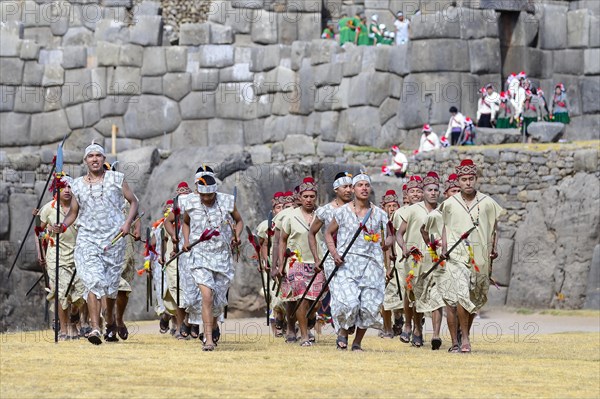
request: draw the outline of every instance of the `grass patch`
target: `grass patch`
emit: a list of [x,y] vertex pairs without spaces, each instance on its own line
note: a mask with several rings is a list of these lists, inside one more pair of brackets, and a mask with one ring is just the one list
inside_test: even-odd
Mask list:
[[543,310],[538,313],[542,315],[562,316],[566,316],[589,317],[595,317],[600,318],[600,311],[596,310],[586,309],[576,309],[578,310],[570,309],[546,309],[548,310]]
[[578,333],[539,335],[533,340],[516,340],[510,335],[492,339],[479,336],[473,339],[473,353],[469,355],[448,354],[446,339],[441,351],[432,352],[427,346],[418,350],[396,340],[384,340],[370,335],[363,341],[364,353],[342,352],[336,350],[333,336],[321,337],[314,347],[302,348],[265,335],[254,335],[251,329],[243,327],[241,332],[225,333],[215,353],[202,352],[199,341],[177,341],[167,335],[133,333],[128,341],[96,347],[84,341],[53,343],[51,331],[0,335],[0,398],[58,398],[71,397],[102,398],[190,397],[227,398],[231,397],[268,398],[290,395],[301,398],[325,398],[458,397],[462,398],[491,397],[594,398],[599,396],[600,354],[600,333]]
[[528,315],[534,314],[535,312],[534,310],[525,308],[520,308],[516,310],[516,312],[517,314]]
[[346,152],[350,152],[371,153],[379,153],[381,154],[390,152],[389,151],[389,149],[384,149],[368,146],[355,146],[348,145],[344,146],[344,151]]

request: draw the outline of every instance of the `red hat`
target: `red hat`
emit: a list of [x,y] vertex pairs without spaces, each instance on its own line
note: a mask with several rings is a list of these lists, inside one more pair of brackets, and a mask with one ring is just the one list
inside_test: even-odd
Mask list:
[[389,203],[395,203],[399,205],[398,197],[395,191],[393,190],[388,190],[382,198],[381,202],[381,206],[384,206]]
[[400,148],[396,145],[394,145],[391,147],[391,151],[395,153],[396,153],[400,152]]
[[283,192],[276,192],[273,197],[272,201],[272,205],[274,206],[278,204],[283,204],[284,194]]
[[302,183],[299,185],[298,192],[299,194],[304,192],[307,191],[317,191],[317,187],[313,178],[309,176],[309,177],[304,178]]
[[422,131],[425,132],[431,132],[432,130],[429,124],[424,124]]
[[423,182],[422,178],[418,175],[414,175],[412,176],[411,176],[407,184],[406,185],[408,190],[412,188],[424,189],[423,188]]
[[538,96],[543,96],[544,94],[543,90],[542,90],[540,87],[537,91]]
[[457,178],[463,176],[472,175],[476,176],[477,174],[477,167],[471,159],[466,159],[461,161],[460,165],[455,168],[456,172]]
[[458,176],[454,173],[449,175],[446,182],[445,183],[445,188],[444,193],[445,193],[450,189],[455,187],[459,187],[458,182]]
[[171,199],[170,199],[166,201],[166,205],[173,205],[174,203],[175,202]]
[[180,182],[177,187],[178,189],[183,188],[189,188],[188,184],[185,182]]
[[288,191],[284,193],[283,192],[283,196],[281,200],[283,204],[294,203],[295,196],[293,192],[292,191]]
[[176,189],[177,194],[187,194],[191,193],[191,191],[187,183],[185,182],[181,182],[178,184],[177,191]]
[[508,99],[508,96],[506,92],[502,91],[500,94],[500,98],[503,99],[501,100]]
[[472,119],[470,117],[466,117],[465,120],[466,123],[471,124],[472,124]]
[[559,83],[554,87],[557,88],[557,87],[560,88],[563,92],[565,91],[565,87],[563,83]]
[[439,186],[439,177],[437,173],[433,171],[429,171],[423,181],[423,187],[427,186],[428,185],[434,185]]

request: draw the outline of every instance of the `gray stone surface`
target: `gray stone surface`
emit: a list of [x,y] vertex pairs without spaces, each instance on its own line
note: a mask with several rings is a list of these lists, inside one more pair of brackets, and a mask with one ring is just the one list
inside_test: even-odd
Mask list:
[[410,34],[411,40],[438,38],[460,38],[461,32],[457,9],[447,9],[448,13],[444,12],[440,12],[432,14],[423,14],[412,19]]
[[116,43],[128,43],[130,36],[130,31],[126,23],[112,17],[99,20],[96,24],[94,34],[95,39],[99,41],[101,40]]
[[248,152],[250,153],[252,159],[252,163],[255,165],[268,164],[272,162],[272,156],[270,147],[266,145],[256,145],[248,148]]
[[584,68],[584,54],[583,50],[571,49],[566,49],[564,50],[554,51],[554,63],[553,68],[555,73],[567,74],[572,75],[582,75]]
[[137,95],[141,93],[141,68],[131,67],[119,66],[113,69],[109,69],[107,78],[108,86],[108,94],[111,95],[117,94],[132,95]]
[[166,47],[166,58],[167,68],[168,72],[186,72],[187,63],[188,55],[188,51],[186,47],[173,46],[175,47]]
[[105,98],[99,101],[100,116],[103,118],[107,116],[120,116],[124,115],[127,111],[130,104],[136,104],[142,101],[144,97],[133,97],[122,95],[113,95]]
[[162,77],[156,76],[158,77],[142,77],[142,93],[147,94],[163,94],[162,85]]
[[88,102],[83,104],[83,123],[85,127],[91,127],[95,125],[100,119],[100,111],[98,102]]
[[277,17],[275,13],[264,10],[254,10],[253,12],[251,32],[252,41],[261,44],[275,44],[277,41]]
[[470,72],[474,74],[489,73],[501,73],[501,64],[497,61],[500,60],[500,43],[499,39],[486,38],[479,40],[471,40],[468,44],[469,48]]
[[197,91],[216,91],[219,81],[219,70],[215,69],[200,69],[200,70],[192,74],[192,90]]
[[498,258],[495,259],[493,265],[493,271],[492,276],[498,285],[503,286],[508,286],[510,281],[513,255],[515,244],[514,240],[500,237],[497,246]]
[[323,156],[338,157],[343,155],[344,143],[331,142],[319,140],[317,143],[317,155]]
[[163,24],[161,16],[140,16],[136,18],[136,22],[130,30],[130,39],[131,43],[147,46],[160,46],[162,43],[162,28]]
[[600,48],[596,48],[594,49],[588,49],[584,50],[584,73],[587,75],[600,75]]
[[165,48],[159,47],[144,47],[143,59],[142,72],[141,70],[143,76],[159,76],[165,74],[167,71],[167,65],[165,55]]
[[65,71],[65,85],[63,86],[63,90],[61,100],[63,106],[84,102],[93,98],[96,91],[97,92],[104,91],[103,95],[106,95],[106,91],[98,85],[93,84],[92,75],[91,71],[88,69],[72,69]]
[[569,11],[567,15],[567,43],[569,48],[584,48],[589,45],[590,33],[590,13],[586,8],[581,10]]
[[125,44],[121,46],[119,57],[118,65],[125,66],[138,67],[142,67],[143,61],[144,48],[141,46],[129,44]]
[[166,73],[163,78],[163,85],[162,83],[163,92],[166,96],[174,100],[179,101],[190,92],[191,88],[191,73]]
[[20,85],[22,81],[23,76],[24,62],[18,58],[12,58],[0,57],[0,69],[2,72],[0,75],[0,84],[13,85]]
[[29,144],[36,145],[51,143],[54,143],[61,140],[70,130],[65,111],[61,109],[56,111],[34,114],[31,119],[31,134]]
[[333,55],[339,51],[339,45],[333,41],[320,39],[311,41],[311,64],[314,65],[331,62]]
[[287,135],[283,143],[284,149],[284,153],[287,155],[298,155],[302,156],[307,155],[315,155],[315,146],[312,138],[308,136],[304,135]]
[[509,287],[501,287],[497,288],[491,285],[488,292],[487,297],[487,301],[483,309],[486,309],[503,307],[507,304],[506,303]]
[[43,112],[45,101],[44,94],[44,88],[40,87],[22,86],[17,86],[14,98],[14,112],[33,113]]
[[211,24],[202,23],[204,24],[196,23],[183,23],[180,28],[180,44],[186,46],[196,46],[210,43],[210,34]]
[[590,18],[590,34],[589,43],[590,47],[596,48],[600,47],[600,16],[595,15]]
[[580,88],[582,99],[582,112],[591,114],[600,112],[600,102],[597,100],[600,96],[600,76],[580,77]]
[[206,119],[215,117],[216,113],[215,108],[215,95],[211,93],[201,92],[192,92],[182,99],[180,103],[181,115],[183,120],[196,119]]
[[460,21],[461,35],[461,39],[467,40],[472,39],[480,39],[486,37],[498,37],[498,23],[496,14],[494,11],[484,10],[470,10],[462,9],[464,15],[461,15]]
[[583,116],[572,117],[571,122],[566,128],[565,138],[569,140],[600,140],[600,119],[595,115],[581,115]]
[[218,86],[216,94],[216,117],[230,119],[247,120],[256,118],[257,104],[257,100],[254,91],[254,86],[250,83],[223,83]]
[[41,47],[39,44],[31,40],[21,40],[20,54],[20,58],[24,60],[37,60]]
[[44,74],[42,80],[42,86],[46,87],[51,86],[58,86],[64,84],[64,69],[60,65],[46,64],[44,70]]
[[[596,179],[590,179],[583,173],[578,173],[574,176],[563,179],[557,186],[551,186],[542,193],[543,201],[528,204],[525,220],[518,227],[515,236],[516,247],[513,257],[512,276],[509,289],[507,304],[511,306],[580,308],[584,303],[589,267],[592,257],[591,243],[597,243],[600,217],[597,211],[600,204],[600,182]],[[562,293],[566,299],[558,300],[557,293]],[[579,200],[586,197],[584,202]],[[579,216],[573,218],[574,213]]]
[[265,71],[272,69],[279,65],[280,55],[280,47],[277,45],[271,45],[273,46],[258,47],[252,49],[251,57],[250,70],[254,72],[258,72]]
[[215,118],[209,120],[208,129],[208,146],[214,146],[221,145],[244,146],[244,141],[243,124],[241,121],[226,119],[213,119]]
[[0,86],[0,112],[9,112],[13,110],[15,102],[15,98],[17,90],[17,86]]
[[364,145],[368,146],[373,145],[381,129],[377,116],[377,108],[365,106],[363,107],[355,107],[341,112],[338,134],[335,141],[356,145]]
[[216,68],[220,68],[233,65],[234,63],[234,47],[229,45],[206,45],[199,48],[198,55],[198,59],[201,67]]
[[221,26],[223,25],[212,24],[210,31],[210,43],[215,44],[233,44],[235,40],[233,28],[230,26]]
[[188,120],[186,121],[182,121],[175,131],[173,132],[172,139],[172,146],[175,148],[203,147],[208,145],[208,120]]
[[63,59],[61,64],[64,69],[83,68],[87,66],[87,49],[82,46],[70,46],[63,49]]
[[565,131],[565,125],[561,123],[551,122],[534,122],[528,126],[528,133],[532,136],[534,140],[545,143],[552,142],[557,142],[563,135]]
[[67,121],[69,126],[72,130],[84,127],[82,108],[82,105],[76,105],[66,108]]
[[493,145],[509,143],[517,143],[522,142],[522,135],[519,129],[501,129],[481,128],[477,127],[476,130],[476,134],[475,145]]
[[0,130],[3,134],[0,134],[0,146],[25,146],[30,144],[30,136],[31,116],[27,114],[8,112],[2,112],[0,115]]
[[540,22],[539,39],[540,37],[540,48],[545,49],[559,49],[567,47],[567,14],[568,6],[563,4],[540,4],[540,8],[542,12],[542,16]]
[[94,41],[94,36],[92,32],[88,29],[84,27],[71,27],[65,34],[62,39],[62,45],[65,46],[75,45],[90,46]]
[[469,52],[469,44],[465,41],[460,40],[438,39],[427,40],[411,41],[409,45],[409,53],[411,69],[411,73],[422,72],[457,71],[470,71]]
[[597,244],[594,248],[591,264],[589,271],[587,282],[585,301],[583,307],[586,309],[591,309],[600,310],[600,244]]
[[96,50],[96,54],[99,66],[117,66],[119,59],[120,46],[109,42],[103,41],[97,42]]
[[124,116],[125,125],[129,137],[143,139],[161,135],[165,132],[170,133],[179,125],[181,118],[178,105],[175,101],[163,97],[150,95],[141,95],[138,101],[130,104],[127,111]]

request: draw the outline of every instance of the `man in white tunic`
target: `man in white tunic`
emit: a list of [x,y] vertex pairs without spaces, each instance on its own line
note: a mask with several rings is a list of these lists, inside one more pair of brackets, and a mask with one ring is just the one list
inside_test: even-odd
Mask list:
[[[73,196],[70,210],[61,226],[55,225],[56,230],[64,231],[77,220],[78,232],[74,254],[77,273],[83,282],[93,330],[88,336],[88,340],[95,345],[101,344],[100,323],[101,299],[106,298],[107,309],[114,309],[125,253],[126,240],[122,239],[112,243],[113,238],[120,233],[127,237],[138,210],[138,200],[126,181],[123,173],[104,170],[105,152],[102,146],[93,143],[85,149],[84,160],[88,169],[88,173],[74,181],[72,188]],[[116,326],[113,312],[106,312],[106,326]],[[127,218],[123,212],[125,200],[131,204]]]
[[[183,226],[184,250],[191,252],[188,260],[190,272],[202,295],[202,318],[204,334],[203,351],[214,351],[215,345],[213,337],[217,319],[221,314],[227,304],[227,291],[233,279],[234,273],[232,253],[239,244],[236,238],[241,236],[243,225],[242,219],[235,205],[235,200],[233,195],[217,192],[217,183],[214,177],[207,175],[197,177],[196,185],[197,193],[193,194],[186,200]],[[217,231],[219,234],[190,248],[190,243],[197,240],[207,231]]]
[[[368,328],[380,329],[383,327],[380,309],[384,299],[385,281],[385,273],[383,254],[387,247],[382,247],[380,232],[382,226],[387,224],[388,218],[385,211],[371,203],[369,199],[372,190],[370,177],[362,172],[353,178],[354,195],[355,199],[337,209],[325,235],[326,244],[338,269],[333,279],[338,279],[332,298],[336,304],[336,309],[332,309],[332,316],[339,326],[338,336],[336,342],[337,348],[343,350],[348,348],[348,331],[356,326],[356,335],[352,344],[352,351],[362,351],[361,342]],[[345,260],[341,257],[370,208],[372,213],[361,230],[357,239],[347,253]],[[333,237],[337,233],[337,240]]]

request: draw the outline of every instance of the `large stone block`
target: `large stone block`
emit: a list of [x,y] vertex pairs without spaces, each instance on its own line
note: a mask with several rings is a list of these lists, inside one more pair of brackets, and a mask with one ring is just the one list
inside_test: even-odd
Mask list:
[[350,93],[348,99],[348,106],[367,105],[380,106],[385,99],[389,96],[390,87],[389,83],[388,74],[376,72],[364,72],[355,77],[351,78],[350,85]]
[[244,138],[245,145],[253,145],[262,144],[264,141],[263,134],[265,126],[265,122],[266,118],[262,118],[260,119],[249,120],[243,122],[243,126]]
[[551,52],[528,47],[510,47],[507,51],[504,60],[503,71],[518,71],[525,70],[530,76],[539,77],[543,79],[550,78],[553,76],[553,72],[552,61],[553,57]]
[[567,47],[567,16],[568,6],[563,4],[539,4],[542,14],[540,21],[540,27],[539,31],[540,45],[540,49],[559,49]]
[[163,78],[163,85],[162,83],[163,92],[166,96],[177,101],[181,100],[185,96],[191,91],[191,73],[166,73]]
[[198,54],[200,67],[221,68],[233,65],[234,63],[234,47],[229,45],[206,45],[199,48]]
[[127,24],[114,18],[105,18],[98,21],[96,24],[94,32],[94,36],[97,41],[107,41],[115,44],[128,42],[130,38],[130,30]]
[[539,22],[535,15],[525,12],[521,12],[517,18],[512,18],[511,14],[508,19],[502,14],[499,20],[501,28],[499,30],[501,42],[506,46],[530,46],[535,47],[534,41],[538,38]]
[[310,64],[310,60],[305,59],[298,73],[298,85],[295,86],[294,95],[298,100],[291,105],[290,112],[296,114],[309,115],[314,110],[315,100],[315,90],[313,70]]
[[547,122],[534,122],[528,126],[527,131],[532,138],[538,142],[547,143],[554,142],[558,142],[559,139],[563,137],[565,130],[565,125],[561,123]]
[[136,95],[141,94],[141,68],[120,66],[108,71],[108,95],[121,95],[119,94],[128,95]]
[[44,88],[40,87],[22,86],[18,86],[14,98],[14,112],[33,113],[43,112],[45,102],[44,93]]
[[281,51],[279,45],[272,45],[274,46],[269,46],[252,48],[251,57],[250,70],[253,72],[260,72],[269,70],[274,68],[279,65]]
[[277,14],[275,13],[260,9],[260,10],[253,10],[253,17],[251,29],[251,33],[252,41],[261,44],[273,44],[277,43]]
[[83,104],[83,123],[85,127],[91,127],[95,125],[100,119],[100,111],[98,102],[88,102]]
[[249,82],[254,81],[254,73],[250,71],[250,63],[237,63],[233,65],[233,66],[221,69],[219,72],[219,81],[223,83],[234,82]]
[[600,113],[600,103],[598,100],[600,97],[600,76],[580,77],[580,88],[582,99],[582,113],[587,114]]
[[185,23],[180,26],[180,37],[179,41],[180,45],[187,46],[197,46],[210,43],[210,33],[211,25],[206,23]]
[[122,66],[142,67],[143,61],[144,48],[141,46],[129,44],[121,45],[118,64]]
[[137,4],[134,8],[134,16],[136,17],[140,15],[161,15],[162,12],[161,3],[156,1],[147,0],[143,0]]
[[241,121],[226,119],[216,119],[214,118],[209,120],[208,127],[208,146],[223,145],[237,145],[244,146],[243,122]]
[[71,130],[82,128],[84,126],[82,109],[82,105],[75,105],[65,109],[69,126]]
[[159,76],[164,75],[167,71],[167,65],[165,55],[165,48],[161,47],[144,47],[142,70],[141,71],[143,76]]
[[21,41],[18,35],[14,33],[5,31],[3,28],[0,32],[0,57],[19,57],[21,50]]
[[20,48],[20,58],[24,60],[37,60],[40,52],[41,46],[37,43],[31,40],[22,40]]
[[130,39],[131,43],[147,46],[159,46],[162,44],[163,26],[162,16],[140,16],[136,18],[136,22],[130,30]]
[[96,50],[97,61],[99,66],[117,66],[119,63],[119,58],[120,46],[109,42],[102,41],[97,43]]
[[410,36],[412,40],[439,38],[452,38],[459,39],[461,35],[460,20],[460,16],[458,10],[454,8],[448,8],[443,11],[432,14],[422,14],[413,18],[411,22]]
[[589,46],[590,28],[591,16],[587,9],[571,11],[567,13],[567,43],[569,48],[584,48]]
[[298,40],[298,20],[301,14],[295,13],[277,13],[277,35],[279,43],[284,44],[291,45],[294,41]]
[[582,115],[580,116],[572,117],[570,124],[566,128],[566,139],[571,141],[580,140],[600,140],[600,118],[596,115]]
[[208,145],[208,120],[189,120],[187,121],[182,121],[178,127],[173,133],[172,138],[172,148],[188,148],[194,146],[203,147]]
[[381,126],[377,117],[377,108],[365,106],[363,107],[356,107],[345,110],[341,112],[338,132],[336,141],[350,144],[372,146],[375,142],[381,131]]
[[197,91],[210,91],[214,92],[217,88],[219,83],[219,70],[215,69],[201,69],[196,72],[192,73],[192,90]]
[[80,46],[70,46],[63,49],[63,55],[62,64],[61,64],[64,69],[85,68],[87,65],[87,48]]
[[0,112],[8,112],[13,111],[15,102],[15,98],[18,86],[6,86],[0,85]]
[[590,34],[589,43],[590,47],[596,48],[600,48],[600,17],[598,16],[592,16],[590,20]]
[[23,77],[24,62],[18,58],[14,58],[0,57],[0,84],[11,85],[21,85]]
[[83,46],[90,47],[94,42],[94,36],[91,30],[84,27],[70,27],[62,38],[62,45],[63,47],[75,45],[78,46]]
[[427,74],[411,74],[404,78],[403,89],[400,100],[397,114],[398,128],[403,129],[420,128],[424,123],[437,124],[448,123],[449,115],[448,111],[451,106],[455,106],[460,109],[461,102],[462,90],[461,76],[457,73],[429,73]]
[[41,86],[45,69],[44,65],[40,64],[36,61],[26,61],[24,67],[22,83],[24,85],[37,86]]
[[460,26],[461,32],[461,39],[465,40],[476,39],[481,39],[486,37],[490,37],[494,38],[498,37],[498,19],[495,10],[482,10],[470,9],[462,7],[461,10]]
[[13,112],[0,112],[0,130],[3,134],[0,134],[0,146],[4,147],[17,146],[25,146],[30,145],[30,135],[31,117],[29,114],[25,114]]
[[257,99],[254,85],[250,83],[220,83],[216,93],[216,115],[220,118],[231,119],[248,120],[256,118],[257,114]]
[[302,63],[302,59],[310,56],[310,43],[305,42],[301,41],[296,41],[292,43],[291,50],[291,62],[292,70],[297,71],[299,70]]
[[312,138],[310,136],[302,135],[288,135],[283,142],[284,154],[289,155],[297,155],[302,156],[315,154],[315,145]]
[[331,40],[326,40],[318,39],[311,42],[311,61],[312,65],[316,65],[324,63],[329,63],[333,60],[333,55],[339,51],[339,46],[336,42]]
[[36,114],[33,115],[31,121],[31,128],[30,145],[38,145],[58,142],[64,137],[66,133],[70,132],[69,126],[65,111],[61,109],[56,111]]
[[553,68],[555,73],[567,74],[572,75],[582,75],[584,68],[584,51],[576,49],[569,49],[565,50],[560,50],[554,51],[554,63]]
[[141,97],[132,97],[124,95],[113,95],[107,97],[100,100],[99,103],[100,116],[103,118],[107,116],[121,116],[125,114],[129,108],[129,104],[138,103],[141,101]]
[[101,90],[100,86],[93,85],[91,69],[71,69],[65,71],[65,81],[61,98],[62,105],[65,106],[84,102],[94,98],[95,94],[98,94],[93,92]]
[[[343,77],[350,77],[358,75],[362,69],[363,51],[363,47],[354,46],[353,44],[344,44],[344,52],[335,55],[334,58],[338,59],[342,63],[343,67],[342,74],[343,72]],[[390,69],[392,68],[390,65]]]
[[476,128],[475,145],[494,145],[510,143],[517,143],[522,142],[523,136],[519,129],[503,129],[481,128]]
[[499,63],[500,57],[500,40],[496,39],[486,38],[487,39],[475,40],[469,40],[470,69],[471,73],[475,74],[488,73],[501,73],[501,64]]
[[298,30],[298,40],[300,40],[308,42],[312,40],[319,39],[321,32],[321,13],[299,13]]
[[379,108],[379,121],[382,126],[386,123],[393,117],[397,114],[399,101],[393,98],[389,97],[383,102]]
[[587,280],[586,293],[585,302],[583,308],[588,309],[598,310],[600,307],[600,244],[596,244],[594,248],[593,254]]
[[207,92],[191,92],[184,98],[180,102],[181,115],[183,120],[196,119],[206,119],[215,117],[216,112],[215,109],[215,94]]
[[425,40],[411,41],[409,44],[409,54],[411,69],[412,73],[420,72],[459,71],[470,71],[469,52],[469,46],[467,41],[460,40],[438,39]]
[[588,49],[584,50],[584,75],[600,75],[600,48],[596,48],[594,49]]
[[410,73],[409,47],[410,46],[405,45],[403,46],[392,46],[390,56],[390,60],[389,71],[394,73],[403,77]]
[[50,64],[45,65],[44,73],[42,81],[42,86],[46,87],[51,86],[58,86],[64,84],[64,69],[60,65]]
[[127,132],[130,138],[144,139],[153,137],[174,131],[179,124],[181,120],[178,104],[174,101],[164,97],[151,95],[141,95],[137,101],[130,104],[124,118]]

